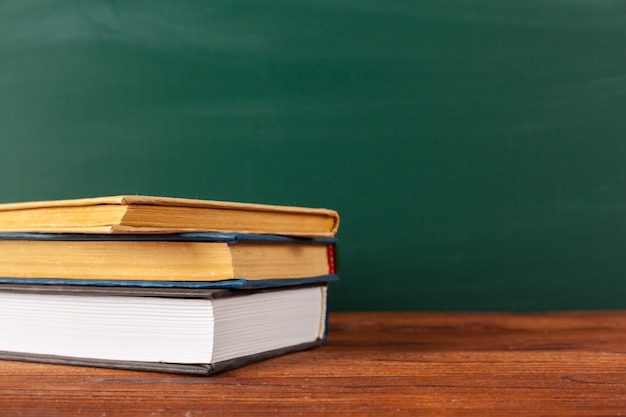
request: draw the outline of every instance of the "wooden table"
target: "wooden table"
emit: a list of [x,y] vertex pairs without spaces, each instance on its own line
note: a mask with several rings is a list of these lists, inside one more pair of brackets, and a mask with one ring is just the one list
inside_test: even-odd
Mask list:
[[331,313],[327,346],[266,361],[208,378],[139,372],[0,361],[0,416],[169,416],[192,417],[211,415],[239,416],[260,415],[423,415],[427,416],[518,415],[575,415],[602,416],[626,414],[626,312],[583,312],[577,313],[525,314],[401,313]]

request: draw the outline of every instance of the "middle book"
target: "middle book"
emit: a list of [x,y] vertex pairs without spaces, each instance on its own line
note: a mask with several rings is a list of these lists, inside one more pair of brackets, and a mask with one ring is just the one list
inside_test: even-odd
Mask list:
[[17,233],[0,234],[0,283],[23,283],[84,285],[87,280],[93,285],[94,279],[99,285],[114,286],[134,286],[226,288],[271,287],[321,281],[325,282],[337,279],[335,268],[335,238],[297,238],[268,235],[205,233],[191,233],[156,235],[120,235]]

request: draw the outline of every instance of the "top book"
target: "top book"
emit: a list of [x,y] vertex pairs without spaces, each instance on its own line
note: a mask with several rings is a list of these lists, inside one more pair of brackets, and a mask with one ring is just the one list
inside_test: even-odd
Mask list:
[[338,212],[326,209],[189,199],[177,198],[128,195],[66,200],[57,200],[0,204],[0,232],[89,233],[110,234],[212,232],[282,235],[300,237],[334,237],[339,223]]

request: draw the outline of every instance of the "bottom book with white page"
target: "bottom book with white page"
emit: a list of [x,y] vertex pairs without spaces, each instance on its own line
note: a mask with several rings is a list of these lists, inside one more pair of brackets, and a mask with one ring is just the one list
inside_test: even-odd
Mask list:
[[0,359],[202,375],[210,375],[283,354],[315,347],[324,343],[326,336],[327,310],[326,285],[301,286],[254,290],[202,290],[194,289],[35,285],[17,285],[0,285]]

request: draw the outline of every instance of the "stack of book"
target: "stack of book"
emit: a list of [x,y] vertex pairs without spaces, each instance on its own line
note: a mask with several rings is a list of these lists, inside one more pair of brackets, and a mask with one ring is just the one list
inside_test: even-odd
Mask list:
[[325,342],[327,309],[326,298],[327,284],[338,278],[335,265],[336,233],[339,221],[338,214],[332,210],[145,196],[118,196],[86,199],[0,204],[0,358],[5,359],[208,375],[285,353],[317,346]]

